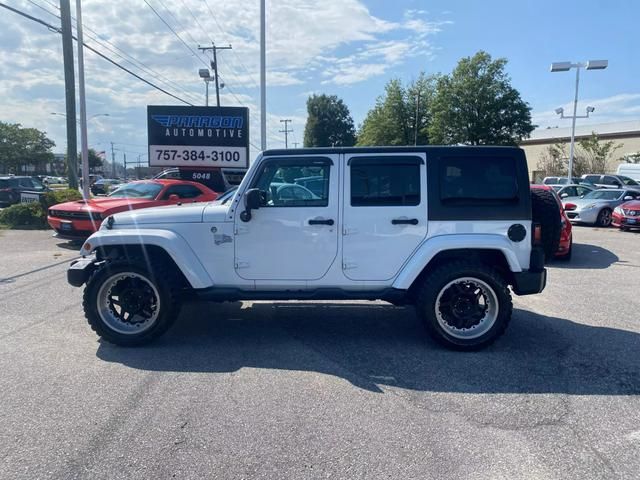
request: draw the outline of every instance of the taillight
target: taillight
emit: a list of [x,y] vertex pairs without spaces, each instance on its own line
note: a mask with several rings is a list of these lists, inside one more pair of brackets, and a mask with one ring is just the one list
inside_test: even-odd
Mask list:
[[533,225],[533,245],[538,246],[542,244],[542,225],[537,223]]

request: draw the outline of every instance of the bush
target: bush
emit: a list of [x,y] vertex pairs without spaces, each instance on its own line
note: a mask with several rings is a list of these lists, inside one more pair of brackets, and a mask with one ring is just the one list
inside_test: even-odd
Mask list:
[[22,203],[13,205],[0,211],[0,224],[4,224],[12,228],[21,227],[30,227],[47,228],[46,214],[39,202],[34,202],[32,203]]
[[60,190],[55,190],[48,192],[42,196],[40,200],[43,208],[46,214],[47,209],[54,205],[65,202],[71,201],[82,200],[82,195],[78,190],[70,189],[62,189]]

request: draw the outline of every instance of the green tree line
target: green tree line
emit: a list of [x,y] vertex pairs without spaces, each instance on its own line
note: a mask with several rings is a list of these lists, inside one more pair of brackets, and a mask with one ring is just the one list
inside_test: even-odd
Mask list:
[[451,73],[428,75],[421,72],[417,79],[405,85],[398,79],[392,79],[386,84],[384,93],[379,96],[356,132],[348,107],[337,96],[313,95],[307,101],[308,118],[304,138],[305,147],[369,145],[455,144],[478,145],[516,145],[524,138],[528,137],[535,127],[531,120],[531,108],[511,84],[511,80],[505,70],[507,60],[502,58],[494,60],[487,52],[481,51],[472,56],[461,59]]

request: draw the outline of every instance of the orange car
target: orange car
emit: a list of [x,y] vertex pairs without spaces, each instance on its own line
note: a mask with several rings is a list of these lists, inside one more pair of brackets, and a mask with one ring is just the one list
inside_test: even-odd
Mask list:
[[49,208],[47,220],[50,226],[55,230],[58,237],[75,240],[85,239],[100,228],[102,221],[110,215],[124,211],[183,203],[206,202],[216,200],[218,194],[200,183],[182,180],[157,179],[145,181],[137,181],[122,186],[106,197],[62,203]]

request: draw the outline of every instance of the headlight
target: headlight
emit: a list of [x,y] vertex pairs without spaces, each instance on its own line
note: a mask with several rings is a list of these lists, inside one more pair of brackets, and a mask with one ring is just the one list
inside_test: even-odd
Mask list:
[[617,206],[614,210],[614,214],[615,213],[619,215],[624,215],[624,212],[622,208],[618,207]]
[[92,220],[102,221],[102,217],[101,213],[95,212],[89,212],[89,215]]

